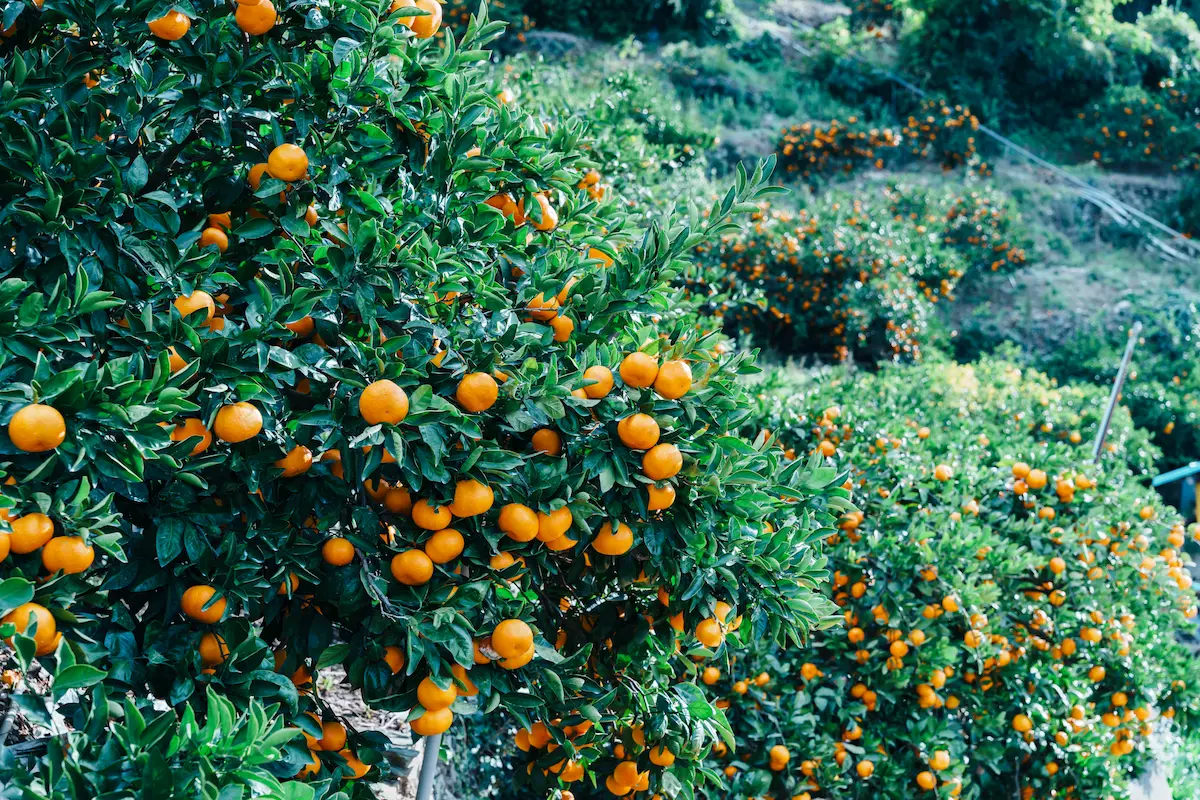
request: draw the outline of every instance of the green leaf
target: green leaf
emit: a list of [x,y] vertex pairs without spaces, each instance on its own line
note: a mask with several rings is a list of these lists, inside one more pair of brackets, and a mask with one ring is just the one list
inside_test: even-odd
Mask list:
[[23,604],[32,601],[34,594],[33,584],[24,578],[12,577],[0,582],[0,616]]

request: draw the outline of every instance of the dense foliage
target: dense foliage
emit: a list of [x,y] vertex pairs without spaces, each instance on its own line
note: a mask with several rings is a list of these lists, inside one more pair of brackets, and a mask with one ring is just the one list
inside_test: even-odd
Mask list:
[[[311,781],[318,797],[368,796],[367,783],[340,783],[387,767],[384,736],[346,728],[322,697],[318,672],[338,664],[369,706],[406,712],[416,735],[446,731],[459,711],[505,711],[526,727],[559,720],[539,767],[518,773],[537,792],[593,774],[647,785],[699,783],[695,756],[729,728],[689,680],[699,659],[720,651],[734,615],[755,638],[800,638],[831,611],[816,591],[826,577],[812,545],[849,505],[833,471],[736,438],[749,407],[737,377],[755,372],[751,357],[702,334],[670,285],[697,246],[734,230],[730,220],[766,197],[762,174],[737,173],[735,186],[703,213],[692,205],[660,224],[633,218],[605,192],[582,121],[538,118],[492,87],[481,65],[500,26],[481,15],[451,37],[439,31],[440,5],[342,2],[305,11],[259,3],[124,6],[66,1],[7,8],[0,57],[0,231],[0,303],[16,311],[0,321],[0,546],[1,666],[18,668],[24,707],[44,705],[40,689],[91,691],[90,736],[118,736],[119,707],[99,698],[121,694],[145,717],[154,698],[209,718],[229,701],[238,715],[263,702],[303,733],[267,771]],[[618,767],[597,749],[635,727],[656,740],[695,742],[674,766]],[[14,774],[20,787],[56,781],[54,755]],[[632,609],[650,604],[656,611],[630,625]],[[74,785],[61,796],[95,796]]]
[[704,673],[735,727],[736,748],[716,747],[710,757],[738,796],[810,797],[1000,797],[1095,797],[1116,796],[1150,756],[1150,734],[1187,723],[1197,709],[1197,665],[1176,637],[1196,614],[1183,522],[1132,476],[1130,464],[1143,467],[1153,454],[1144,434],[1119,413],[1099,464],[1087,458],[1103,407],[1103,390],[1059,386],[1010,362],[987,360],[972,366],[932,364],[865,375],[834,369],[803,386],[789,381],[766,387],[762,397],[761,434],[801,457],[816,450],[851,466],[857,512],[847,514],[828,542],[836,595],[846,624],[819,634],[808,650],[751,649]]

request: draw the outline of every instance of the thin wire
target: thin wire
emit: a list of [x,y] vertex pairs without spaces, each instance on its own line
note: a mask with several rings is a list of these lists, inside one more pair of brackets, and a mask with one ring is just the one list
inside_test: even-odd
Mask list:
[[[1072,184],[1081,197],[1099,208],[1121,224],[1138,226],[1134,219],[1146,222],[1178,242],[1183,243],[1185,252],[1151,234],[1147,234],[1149,239],[1168,256],[1182,260],[1194,260],[1200,252],[1200,246],[1188,239],[1185,235],[1139,209],[1129,206],[1114,196],[1072,175],[1061,168],[1019,145],[988,126],[979,124],[977,130],[1041,167]],[[922,99],[929,99],[930,94],[915,84],[887,69],[871,63],[853,53],[846,51],[843,55],[892,81]],[[815,52],[788,40],[787,45],[802,55],[812,56]],[[795,25],[809,32],[815,32],[815,28],[797,21]]]

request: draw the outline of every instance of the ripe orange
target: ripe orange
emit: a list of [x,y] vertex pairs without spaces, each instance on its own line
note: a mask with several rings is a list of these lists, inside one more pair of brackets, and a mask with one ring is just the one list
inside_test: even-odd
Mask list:
[[636,413],[621,420],[618,424],[618,435],[622,443],[631,449],[640,450],[647,450],[655,445],[659,441],[660,429],[656,420],[648,414]]
[[937,781],[932,772],[926,771],[922,771],[917,775],[916,780],[919,787],[924,790],[931,790],[936,787]]
[[194,437],[200,437],[200,439],[193,447],[190,454],[194,456],[204,452],[209,448],[213,440],[212,433],[205,427],[200,419],[194,418],[188,418],[175,425],[170,435],[171,441],[181,442]]
[[1045,487],[1048,479],[1046,473],[1039,469],[1032,469],[1029,473],[1026,479],[1026,483],[1030,489],[1039,490]]
[[211,295],[201,290],[197,290],[188,295],[180,295],[173,301],[173,305],[182,317],[187,317],[195,312],[203,310],[205,314],[204,322],[212,320],[216,311],[216,305]]
[[397,646],[391,645],[385,647],[384,660],[393,675],[398,673],[403,669],[405,662],[405,658],[402,649]]
[[384,505],[392,513],[404,515],[411,515],[413,508],[413,504],[410,493],[406,488],[399,486],[395,486],[390,488],[384,497]]
[[344,566],[354,561],[355,549],[352,543],[343,537],[332,537],[323,544],[321,551],[323,560],[327,563],[336,566]]
[[207,632],[200,639],[198,651],[204,666],[211,667],[223,663],[228,656],[229,650],[224,639],[215,633]]
[[874,771],[874,767],[873,762],[866,760],[861,760],[856,765],[856,771],[860,778],[864,780],[870,778]]
[[[309,165],[308,157],[302,148],[294,144],[286,143],[274,148],[268,156],[268,173],[273,177],[282,181],[291,182],[299,180],[304,177]],[[272,24],[274,23],[274,10],[272,6],[271,10]]]
[[23,407],[15,413],[8,425],[8,434],[10,439],[17,448],[26,452],[43,452],[56,449],[65,439],[65,421],[61,413],[49,405],[34,403]]
[[152,34],[161,39],[168,41],[177,41],[187,34],[191,24],[190,19],[178,11],[172,10],[162,17],[151,21],[147,24]]
[[199,246],[202,248],[215,245],[222,254],[228,249],[229,241],[227,234],[222,229],[215,227],[207,227],[202,232],[199,241]]
[[214,227],[226,231],[228,231],[232,226],[231,212],[222,212],[220,213],[211,213],[207,215],[207,226]]
[[257,191],[261,184],[264,175],[267,174],[268,164],[263,161],[254,165],[249,171],[247,175],[247,181],[252,191]]
[[276,9],[270,0],[262,0],[254,5],[247,5],[239,4],[235,13],[235,20],[240,29],[249,35],[261,35],[270,31],[274,26],[277,20]]
[[708,618],[703,620],[697,625],[696,632],[697,639],[705,646],[709,648],[716,648],[720,646],[724,640],[725,635],[720,622],[714,618]]
[[560,434],[552,428],[541,428],[534,432],[531,442],[534,450],[552,456],[559,456],[562,452],[562,440]]
[[548,322],[552,320],[557,316],[559,303],[556,296],[546,298],[544,293],[540,292],[528,302],[526,308],[530,318],[537,321],[544,322]]
[[188,588],[183,594],[181,601],[181,609],[185,615],[203,623],[214,624],[220,621],[227,607],[227,600],[223,597],[214,602],[205,609],[206,604],[216,595],[217,591],[214,587],[206,585],[195,585]]
[[469,412],[480,412],[491,408],[495,403],[498,397],[498,386],[494,378],[486,373],[476,372],[468,374],[462,378],[456,390],[455,396],[460,405]]
[[457,517],[463,518],[480,515],[488,511],[494,503],[494,492],[488,485],[472,479],[458,481],[455,490],[454,499],[449,508],[450,512]]
[[648,510],[652,511],[668,509],[673,505],[676,499],[676,491],[672,485],[668,484],[660,488],[650,484],[647,488],[648,496]]
[[52,573],[61,571],[66,574],[76,574],[84,572],[93,563],[95,556],[94,548],[77,535],[51,538],[42,549],[42,561],[45,568]]
[[605,555],[614,556],[621,555],[629,551],[633,545],[633,534],[630,528],[624,523],[618,523],[616,530],[614,531],[610,522],[606,521],[601,527],[592,543],[593,548],[598,552]]
[[303,766],[296,775],[295,778],[300,779],[317,775],[321,771],[322,764],[318,756],[314,752],[310,751],[310,761]]
[[672,444],[657,444],[645,453],[642,462],[643,473],[652,480],[657,481],[665,480],[675,476],[682,467],[682,455],[676,446]]
[[389,379],[374,381],[366,387],[359,398],[358,404],[359,412],[365,421],[372,425],[379,424],[398,424],[406,417],[409,409],[409,400],[403,389]]
[[1032,720],[1027,716],[1023,714],[1016,714],[1012,721],[1012,728],[1019,733],[1028,733],[1032,728]]
[[453,528],[446,528],[434,533],[432,537],[424,543],[424,550],[434,564],[445,564],[455,559],[463,552],[465,541],[461,533]]
[[442,733],[449,729],[453,721],[453,713],[448,707],[435,711],[426,710],[417,720],[410,717],[409,726],[413,733],[422,736],[430,736]]
[[953,470],[949,465],[943,464],[939,464],[935,467],[934,476],[937,481],[949,481],[953,476]]
[[520,619],[506,619],[496,625],[491,636],[491,647],[504,659],[514,659],[534,648],[533,637],[533,632],[529,625]]
[[431,559],[423,550],[410,549],[397,554],[392,558],[390,566],[393,577],[400,583],[410,586],[418,586],[426,584],[433,577],[434,565]]
[[[54,651],[57,645],[58,634],[55,620],[47,608],[37,603],[28,602],[18,606],[0,619],[0,623],[13,623],[17,633],[25,633],[31,625],[36,625],[36,630],[33,634],[37,655],[46,655]],[[11,646],[11,639],[4,640]]]
[[608,395],[614,385],[614,378],[610,369],[600,365],[595,365],[586,369],[583,374],[583,378],[591,383],[584,386],[583,391],[589,399],[600,399]]
[[540,541],[548,543],[556,541],[563,537],[573,522],[573,516],[569,508],[565,506],[547,513],[538,512],[537,516],[538,522],[538,530],[537,537]]
[[440,530],[448,526],[453,519],[450,507],[444,506],[433,507],[427,499],[422,498],[415,503],[412,508],[412,519],[414,524],[423,529],[433,531]]
[[282,458],[275,461],[273,465],[283,471],[281,477],[290,478],[298,476],[308,471],[313,463],[312,453],[306,446],[296,445]]
[[624,358],[619,368],[619,373],[622,380],[627,386],[634,388],[643,388],[651,386],[657,377],[658,369],[658,362],[656,358],[641,352],[634,352]]
[[458,684],[457,690],[462,696],[471,697],[478,695],[479,691],[477,686],[470,679],[467,668],[459,664],[452,664],[452,673]]
[[54,525],[49,517],[39,512],[34,512],[15,519],[10,522],[11,530],[9,541],[11,552],[18,554],[28,554],[38,549],[51,540],[54,534]]
[[441,4],[434,0],[393,0],[389,11],[394,12],[402,8],[416,7],[421,10],[428,12],[428,16],[411,16],[400,18],[400,22],[413,31],[417,39],[428,39],[435,35],[440,27],[443,15]]
[[213,430],[219,440],[231,443],[237,443],[246,441],[256,436],[261,432],[263,425],[262,415],[255,406],[247,402],[238,402],[224,405],[217,413],[213,426]]
[[929,760],[929,764],[932,769],[938,771],[943,771],[949,768],[950,764],[950,754],[944,750],[936,750]]
[[712,665],[704,669],[702,673],[702,681],[707,685],[713,685],[718,682],[721,676],[720,670]]
[[457,696],[457,690],[452,681],[447,689],[442,689],[429,677],[425,677],[417,687],[417,701],[428,711],[436,711],[447,708],[453,703]]
[[5,532],[0,532],[0,562],[7,558],[11,549],[11,541],[10,534]]
[[498,520],[498,527],[511,539],[518,542],[527,542],[537,537],[539,530],[539,516],[530,508],[522,504],[510,503],[501,508]]
[[653,384],[655,390],[661,397],[671,400],[677,399],[687,394],[692,385],[692,375],[690,367],[684,360],[671,360],[663,363],[659,370]]

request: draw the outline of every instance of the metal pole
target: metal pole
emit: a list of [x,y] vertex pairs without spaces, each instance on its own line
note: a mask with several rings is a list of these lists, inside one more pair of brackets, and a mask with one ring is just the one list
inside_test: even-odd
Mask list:
[[419,776],[416,800],[431,800],[434,780],[438,764],[442,734],[438,734],[424,738],[424,751]]
[[1127,345],[1116,377],[1112,388],[1106,410],[1094,444],[1092,458],[1093,462],[1098,462],[1117,402],[1128,374],[1133,352],[1142,328],[1141,322],[1135,322],[1130,330]]

